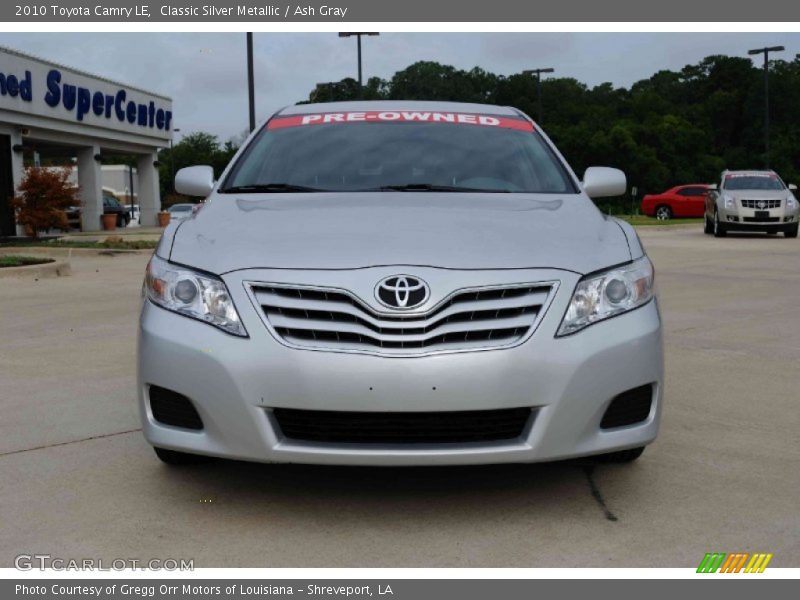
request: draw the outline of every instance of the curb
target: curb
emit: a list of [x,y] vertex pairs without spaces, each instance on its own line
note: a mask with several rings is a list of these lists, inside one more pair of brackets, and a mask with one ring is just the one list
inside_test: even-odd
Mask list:
[[44,264],[0,268],[0,279],[15,278],[49,278],[62,277],[71,275],[71,267],[69,262],[57,260],[53,262]]
[[26,254],[33,255],[62,256],[69,258],[73,253],[80,254],[87,254],[102,255],[108,253],[138,254],[143,252],[152,253],[156,249],[121,249],[105,248],[101,247],[97,248],[79,248],[57,247],[50,248],[41,246],[5,246],[0,248],[0,255],[9,254]]

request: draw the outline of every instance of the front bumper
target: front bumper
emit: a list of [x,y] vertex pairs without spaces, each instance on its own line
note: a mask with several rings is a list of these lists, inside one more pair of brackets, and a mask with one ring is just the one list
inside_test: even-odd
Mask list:
[[785,231],[796,227],[800,218],[800,209],[788,210],[784,204],[781,208],[763,209],[739,207],[732,209],[719,208],[719,220],[729,230],[738,230],[745,231],[749,230],[766,231]]
[[[560,281],[560,287],[530,340],[511,348],[399,357],[290,348],[276,340],[262,321],[245,288],[247,281],[310,282],[315,272],[247,270],[224,276],[250,337],[239,338],[145,302],[140,323],[138,392],[144,435],[151,445],[187,452],[254,461],[364,465],[432,465],[546,461],[601,453],[645,445],[656,439],[662,403],[663,360],[660,318],[656,301],[564,338],[554,337],[579,276],[570,272],[547,270],[463,273],[466,279],[510,278],[515,281]],[[273,408],[343,411],[413,412],[485,410],[520,407],[536,409],[536,417],[517,439],[489,442],[396,445],[323,443],[286,439],[272,415]],[[155,420],[147,398],[150,384],[167,388],[189,397],[203,420],[204,430],[194,431],[164,425]],[[653,404],[647,419],[632,426],[601,430],[600,422],[611,400],[621,392],[653,383]],[[367,279],[375,281],[384,273],[379,269]],[[319,278],[335,277],[329,271]]]

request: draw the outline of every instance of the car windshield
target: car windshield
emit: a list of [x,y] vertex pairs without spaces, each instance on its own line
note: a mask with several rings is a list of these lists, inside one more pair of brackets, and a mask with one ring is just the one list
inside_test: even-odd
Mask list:
[[186,212],[191,211],[192,207],[191,205],[175,205],[170,208],[171,213],[172,212]]
[[725,181],[725,189],[733,191],[740,190],[762,190],[766,191],[783,190],[784,186],[778,177],[774,175],[728,175]]
[[[454,116],[450,113],[353,113],[365,118],[367,122],[300,123],[309,116],[274,118],[252,143],[234,166],[221,191],[245,193],[293,191],[298,192],[331,191],[459,191],[540,193],[577,193],[574,184],[561,163],[528,121],[522,119],[465,115],[455,115],[474,119],[463,122],[431,121],[430,115]],[[399,119],[389,122],[368,119],[373,115],[421,115],[429,119],[423,122]]]

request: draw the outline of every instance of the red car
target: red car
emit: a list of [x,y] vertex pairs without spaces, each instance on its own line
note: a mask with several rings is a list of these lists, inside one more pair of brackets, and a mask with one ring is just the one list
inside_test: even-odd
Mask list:
[[710,186],[706,184],[691,184],[676,186],[660,194],[650,195],[645,195],[642,200],[641,209],[642,213],[648,216],[655,217],[660,220],[667,220],[673,218],[702,218],[704,214],[705,197],[709,190]]

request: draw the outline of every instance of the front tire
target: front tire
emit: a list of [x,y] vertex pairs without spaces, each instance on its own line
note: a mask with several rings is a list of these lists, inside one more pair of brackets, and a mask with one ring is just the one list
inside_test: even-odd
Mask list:
[[709,219],[708,215],[704,214],[704,234],[705,234],[709,235],[713,233],[714,229],[713,220]]
[[670,220],[673,215],[672,209],[668,206],[664,205],[660,205],[662,206],[657,207],[655,213],[656,219],[661,220]]
[[724,225],[720,222],[719,217],[718,210],[715,209],[714,213],[713,224],[713,233],[715,237],[719,238],[727,236],[727,231]]
[[171,466],[180,466],[209,463],[214,459],[208,456],[185,453],[158,447],[154,447],[154,450],[158,458],[163,462]]
[[610,463],[629,463],[634,461],[642,455],[645,449],[645,446],[635,448],[609,453],[601,455],[598,457],[601,462]]
[[793,228],[788,229],[784,231],[784,236],[787,238],[797,238],[798,236],[798,231],[800,228],[800,224],[796,223]]

